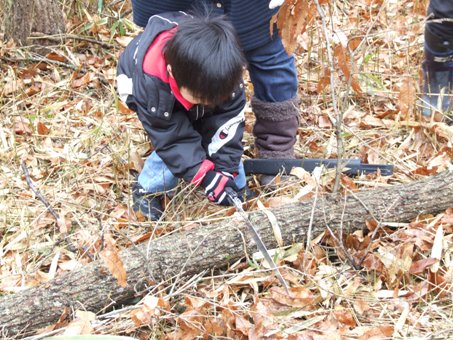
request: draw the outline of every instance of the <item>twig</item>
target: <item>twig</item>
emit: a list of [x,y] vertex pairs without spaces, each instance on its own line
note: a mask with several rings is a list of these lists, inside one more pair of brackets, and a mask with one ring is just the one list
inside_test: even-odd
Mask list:
[[[28,57],[24,58],[20,57],[11,58],[3,56],[0,56],[0,60],[3,60],[14,63],[21,62],[28,62],[47,63],[52,64],[70,69],[78,72],[82,74],[88,73],[87,70],[75,65],[64,63],[59,61],[53,60],[43,57]],[[99,80],[102,84],[106,86],[110,86],[110,84],[107,80],[102,73],[97,72],[96,75],[99,76]]]
[[101,234],[100,245],[100,251],[102,251],[104,249],[105,245],[105,238],[104,229],[102,225],[102,221],[99,215],[100,214],[95,214],[95,216],[98,221],[100,229]]
[[94,44],[99,45],[105,48],[120,48],[120,46],[108,43],[98,40],[86,36],[82,36],[71,34],[64,34],[50,35],[46,35],[42,33],[34,33],[27,39],[34,40],[49,40],[54,41],[61,42],[65,40],[72,40],[85,41]]
[[[440,338],[441,333],[443,336],[441,337],[445,339],[449,338],[445,335],[451,334],[449,333],[453,334],[453,327],[452,327],[445,329],[437,331],[438,332],[431,332],[432,338],[437,339],[435,338]],[[447,333],[449,334],[444,334]]]
[[340,221],[340,234],[341,246],[342,246],[344,251],[346,252],[346,250],[343,243],[344,229],[343,231],[344,223],[344,216],[346,208],[346,202],[347,198],[345,194],[344,199],[344,201],[341,218]]
[[332,103],[333,109],[335,113],[336,117],[335,127],[335,131],[337,143],[337,157],[338,161],[336,167],[336,174],[334,187],[332,192],[337,192],[339,188],[340,181],[342,169],[343,165],[341,161],[344,150],[343,149],[342,126],[343,117],[343,113],[339,110],[338,105],[337,98],[335,94],[335,73],[334,63],[329,35],[327,30],[327,26],[324,11],[320,5],[318,0],[313,0],[316,5],[319,16],[320,15],[322,23],[323,31],[326,41],[326,47],[329,64],[330,76],[330,83]]
[[[176,275],[175,280],[172,285],[170,290],[169,295],[172,295],[174,292],[174,290],[178,281],[180,278],[184,273],[185,268],[192,256],[196,253],[199,248],[204,242],[208,235],[205,235],[204,237],[198,245],[196,245],[195,249],[192,250],[188,256],[179,273]],[[149,256],[149,254],[146,255]]]
[[332,237],[345,256],[347,260],[354,269],[358,270],[360,267],[355,261],[353,257],[349,254],[343,242],[343,224],[344,216],[346,205],[346,196],[345,198],[345,202],[343,206],[342,214],[340,222],[340,238],[338,239],[333,232],[329,226],[326,220],[326,227]]
[[39,58],[35,57],[29,57],[25,58],[19,57],[11,58],[3,56],[0,56],[0,60],[4,60],[5,61],[14,63],[23,62],[28,62],[47,63],[52,64],[67,68],[74,70],[78,70],[80,68],[76,66],[71,64],[64,63],[59,61],[53,60],[43,57]]
[[[174,292],[170,292],[165,298],[169,299],[182,293],[189,288],[194,285],[203,280],[204,280],[204,275],[206,274],[207,270],[205,270],[195,275],[186,282]],[[172,289],[175,288],[173,284]]]
[[[38,189],[36,189],[30,177],[28,169],[24,161],[21,161],[21,167],[24,173],[26,180],[27,183],[30,188],[38,198],[45,206],[47,209],[55,219],[57,224],[58,227],[62,222],[59,215],[53,208],[43,195],[42,195]],[[68,250],[69,250],[74,253],[77,253],[77,247],[74,246],[71,241],[68,237],[67,233],[62,233],[63,235],[63,239],[66,240],[68,246]],[[55,244],[57,244],[61,241],[59,241]]]
[[46,199],[39,191],[39,190],[35,188],[33,183],[31,180],[28,169],[24,161],[21,161],[21,167],[24,173],[26,180],[27,183],[30,188],[35,194],[38,198],[46,207],[56,220],[58,224],[60,220],[58,213],[54,210],[50,204]]
[[107,7],[111,8],[112,7],[121,2],[124,2],[124,0],[113,0],[112,2],[107,5]]
[[307,234],[306,248],[304,254],[303,262],[302,266],[305,270],[306,260],[310,246],[311,238],[313,223],[314,215],[318,197],[319,191],[319,186],[318,179],[314,175],[316,183],[316,188],[315,195],[311,212],[310,220],[308,229]]
[[49,336],[57,334],[62,332],[68,327],[64,327],[56,329],[55,329],[51,331],[41,334],[33,336],[22,338],[24,340],[37,340],[41,339],[46,338]]
[[326,224],[326,227],[329,232],[331,236],[338,245],[343,252],[348,261],[355,270],[359,270],[360,268],[358,264],[357,265],[355,261],[353,258],[347,251],[344,246],[343,241],[338,239],[335,235],[332,230],[329,226],[330,225]]
[[[130,248],[131,252],[133,250],[137,252],[139,256],[143,258],[145,261],[146,265],[146,269],[150,277],[155,281],[157,281],[155,279],[152,271],[149,264],[149,257],[143,253],[131,239],[125,234],[118,229],[115,232],[117,233],[127,240],[131,244]],[[104,244],[104,232],[102,229],[102,241]]]
[[[359,261],[359,266],[362,266],[363,263],[368,254],[369,254],[371,246],[372,245],[377,233],[382,227],[382,222],[378,220],[367,206],[352,192],[351,192],[353,197],[357,199],[358,201],[368,212],[377,223],[377,225],[372,234],[370,238],[371,240],[367,247],[363,256],[360,262]],[[395,203],[397,203],[397,199],[388,207],[387,212],[392,208]],[[385,218],[386,214],[384,214],[383,219]]]

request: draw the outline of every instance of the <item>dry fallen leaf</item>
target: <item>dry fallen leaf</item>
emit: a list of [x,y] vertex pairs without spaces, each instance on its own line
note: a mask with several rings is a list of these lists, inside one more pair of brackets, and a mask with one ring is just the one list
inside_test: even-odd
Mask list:
[[362,315],[367,312],[370,308],[369,304],[364,300],[363,299],[355,300],[355,301],[353,305],[355,310],[361,315]]
[[340,44],[335,46],[333,52],[335,57],[338,61],[338,65],[346,78],[346,80],[351,82],[351,86],[354,91],[359,95],[363,93],[356,74],[351,71],[351,59],[348,51]]
[[245,318],[239,315],[237,317],[236,315],[235,321],[236,331],[239,331],[242,335],[247,336],[248,336],[249,333],[251,328],[252,328],[252,323],[250,322]]
[[419,274],[423,273],[426,269],[427,268],[431,266],[439,260],[434,258],[430,257],[432,258],[428,258],[416,261],[412,263],[409,272],[412,274]]
[[18,118],[16,121],[14,129],[15,133],[19,135],[31,135],[32,133],[32,131],[30,127],[30,123],[29,120],[22,117],[18,117]]
[[449,210],[448,208],[444,216],[442,217],[441,222],[448,225],[453,225],[453,208],[450,208]]
[[334,311],[333,313],[336,319],[340,322],[348,326],[349,327],[355,327],[357,324],[353,315],[350,311],[346,309],[341,306],[336,306]]
[[81,77],[77,79],[74,79],[71,83],[71,87],[74,88],[79,88],[85,86],[91,82],[94,76],[93,75],[91,72],[87,72],[89,73],[86,73]]
[[267,206],[269,208],[274,208],[279,207],[292,203],[296,202],[298,201],[290,197],[282,196],[278,196],[280,197],[272,197],[267,200],[265,206]]
[[119,36],[114,39],[121,45],[119,46],[126,47],[133,39],[133,37],[127,36]]
[[[443,240],[444,234],[442,225],[440,225],[437,229],[433,244],[431,253],[431,257],[440,261],[442,255],[443,245]],[[438,271],[439,267],[439,262],[437,262],[432,265],[431,270],[434,273]]]
[[152,324],[153,318],[157,319],[165,310],[169,311],[170,309],[169,303],[165,300],[163,298],[151,295],[147,295],[143,300],[143,306],[139,309],[135,310],[131,312],[131,318],[134,323],[137,327],[144,326]]
[[277,287],[271,287],[270,291],[272,299],[273,299],[279,303],[295,307],[302,307],[310,309],[314,308],[316,303],[320,300],[320,297],[312,292],[310,289],[300,286],[298,287],[293,287],[289,289],[290,295],[288,296],[286,292],[283,288]]
[[16,93],[22,90],[24,86],[23,81],[21,80],[13,80],[15,81],[10,81],[6,83],[3,87],[2,92],[1,90],[1,95],[5,96]]
[[75,320],[71,321],[65,329],[63,335],[68,336],[83,335],[92,334],[93,330],[93,326],[90,323],[96,319],[96,314],[91,312],[85,311],[77,310]]
[[392,336],[394,330],[394,326],[390,325],[381,325],[383,326],[374,327],[368,330],[362,334],[359,338],[359,340],[378,340],[388,338]]
[[400,89],[399,98],[399,105],[400,111],[403,117],[403,119],[407,120],[412,112],[414,108],[414,106],[416,95],[416,90],[414,80],[412,77],[407,77],[403,79]]
[[120,257],[118,252],[115,248],[111,247],[112,248],[106,248],[99,254],[102,259],[108,268],[111,274],[117,279],[118,283],[121,287],[126,287],[127,283],[127,275],[124,266],[123,262]]
[[297,46],[297,37],[303,33],[306,29],[308,24],[313,21],[316,14],[316,8],[315,4],[307,0],[300,0],[296,1],[292,0],[286,0],[280,8],[278,13],[274,16],[270,22],[270,31],[273,32],[274,25],[276,24],[279,29],[279,33],[282,38],[283,43],[288,54],[292,54]]
[[36,129],[39,135],[48,135],[50,131],[50,129],[43,123],[39,121],[36,124]]

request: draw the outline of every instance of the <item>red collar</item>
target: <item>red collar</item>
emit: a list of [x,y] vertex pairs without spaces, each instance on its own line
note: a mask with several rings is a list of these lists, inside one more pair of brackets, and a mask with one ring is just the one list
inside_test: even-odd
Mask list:
[[177,85],[175,79],[168,74],[167,67],[162,51],[162,50],[169,38],[173,36],[176,31],[176,28],[170,29],[172,30],[162,32],[157,36],[149,47],[145,55],[143,62],[143,70],[145,73],[158,78],[169,85],[171,90],[178,101],[183,105],[186,110],[189,110],[194,104],[190,102],[183,98]]

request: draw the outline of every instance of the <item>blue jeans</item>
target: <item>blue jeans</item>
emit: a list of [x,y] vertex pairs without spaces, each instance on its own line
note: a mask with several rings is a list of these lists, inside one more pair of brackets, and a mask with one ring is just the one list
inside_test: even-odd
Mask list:
[[[147,192],[152,193],[165,192],[173,190],[177,186],[179,179],[173,175],[163,161],[157,154],[156,152],[153,152],[146,160],[143,168],[138,177],[138,182]],[[246,182],[246,178],[242,160],[239,165],[238,174],[235,179],[235,183],[239,189],[245,188]]]
[[266,102],[282,102],[293,98],[297,95],[298,83],[297,73],[294,61],[294,56],[289,56],[286,52],[279,36],[274,35],[273,39],[267,44],[252,50],[244,52],[248,63],[249,75],[254,87],[254,95],[259,99]]

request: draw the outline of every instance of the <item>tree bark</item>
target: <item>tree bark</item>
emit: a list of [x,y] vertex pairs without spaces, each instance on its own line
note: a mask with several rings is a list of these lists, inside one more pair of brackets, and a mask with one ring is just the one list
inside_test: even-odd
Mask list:
[[28,45],[28,38],[32,32],[37,32],[49,35],[56,34],[60,34],[65,32],[65,22],[63,12],[57,0],[1,0],[5,5],[5,41],[11,38],[23,46]]
[[[123,251],[121,257],[127,272],[127,287],[120,287],[101,262],[95,261],[81,269],[64,275],[38,287],[0,299],[0,326],[7,337],[34,333],[38,329],[57,321],[66,307],[73,309],[83,309],[98,312],[116,304],[120,304],[136,296],[142,296],[151,283],[176,278],[181,279],[215,267],[222,267],[243,257],[245,252],[255,252],[256,248],[244,222],[235,215],[221,222],[166,236]],[[333,230],[338,229],[341,224],[346,233],[364,227],[364,221],[371,219],[390,222],[409,222],[421,214],[439,213],[453,206],[453,171],[449,171],[420,181],[375,190],[359,192],[345,197],[334,194],[328,194],[317,199],[312,222],[314,236],[324,231],[327,225]],[[278,220],[285,246],[302,241],[306,236],[315,200],[305,202],[294,203],[270,210]],[[266,213],[256,211],[247,214],[269,249],[278,246]]]

